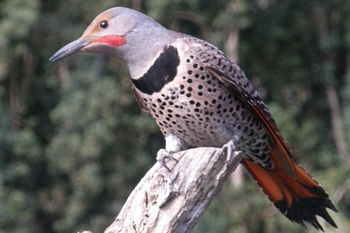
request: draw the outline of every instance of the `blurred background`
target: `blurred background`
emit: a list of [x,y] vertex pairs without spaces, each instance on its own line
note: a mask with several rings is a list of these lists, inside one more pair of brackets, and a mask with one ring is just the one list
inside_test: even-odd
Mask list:
[[[141,111],[133,97],[127,69],[117,58],[93,54],[74,55],[56,63],[48,62],[49,57],[61,47],[79,37],[97,14],[113,6],[127,6],[147,14],[165,26],[209,41],[224,51],[231,59],[239,64],[259,90],[270,109],[298,161],[327,191],[341,213],[331,215],[339,226],[339,230],[333,229],[322,220],[326,232],[347,232],[350,227],[350,50],[350,0],[312,0],[308,1],[288,0],[187,0],[156,1],[152,0],[97,0],[93,1],[73,0],[0,0],[0,232],[33,233],[62,233],[90,230],[96,233],[101,232],[112,222],[129,194],[141,178],[155,162],[156,152],[164,146],[164,139],[150,115]],[[242,169],[234,174],[200,220],[193,232],[236,232],[251,233],[304,232],[303,228],[292,223],[279,213],[249,175]],[[309,227],[309,232],[317,232]]]

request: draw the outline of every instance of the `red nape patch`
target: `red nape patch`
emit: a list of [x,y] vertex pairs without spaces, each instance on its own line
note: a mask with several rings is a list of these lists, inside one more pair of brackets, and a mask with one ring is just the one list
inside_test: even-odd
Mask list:
[[96,38],[95,41],[96,42],[104,43],[115,47],[123,45],[125,42],[125,37],[123,36],[114,35],[110,35],[108,36],[104,36]]

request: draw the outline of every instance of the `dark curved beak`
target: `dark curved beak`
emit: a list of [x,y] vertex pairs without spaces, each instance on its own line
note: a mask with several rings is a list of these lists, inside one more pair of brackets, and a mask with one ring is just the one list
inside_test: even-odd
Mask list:
[[87,38],[85,39],[78,39],[66,45],[57,51],[54,55],[49,58],[49,61],[53,62],[61,59],[75,53],[79,51],[83,48],[89,44],[89,39],[91,38]]

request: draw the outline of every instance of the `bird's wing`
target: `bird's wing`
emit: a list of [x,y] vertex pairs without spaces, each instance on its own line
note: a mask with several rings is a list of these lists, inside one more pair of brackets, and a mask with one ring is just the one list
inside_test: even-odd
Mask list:
[[279,160],[285,170],[291,177],[296,178],[293,162],[294,159],[290,150],[280,132],[274,120],[267,109],[266,106],[258,95],[252,95],[253,93],[249,92],[239,83],[235,82],[234,77],[227,73],[219,70],[218,67],[212,66],[207,66],[207,68],[212,75],[214,76],[228,88],[244,103],[250,108],[252,112],[256,114],[263,124],[274,144],[277,150],[276,156],[278,157],[273,160]]

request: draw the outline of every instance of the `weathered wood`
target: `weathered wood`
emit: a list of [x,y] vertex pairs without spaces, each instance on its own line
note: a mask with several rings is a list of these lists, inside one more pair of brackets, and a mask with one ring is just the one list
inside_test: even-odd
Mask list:
[[235,159],[240,152],[235,152],[229,162],[221,149],[215,148],[197,148],[173,154],[174,158],[179,162],[172,160],[166,161],[166,166],[172,171],[169,171],[158,162],[153,166],[136,187],[130,195],[116,219],[105,231],[105,233],[134,232],[151,233],[162,233],[166,232],[179,233],[185,233],[191,231],[205,210],[219,191],[227,177],[235,168],[238,162]]

